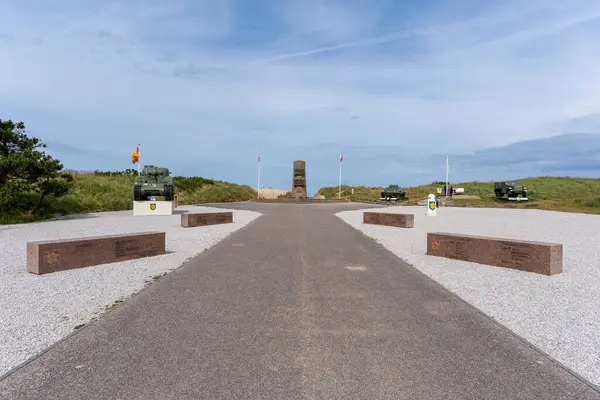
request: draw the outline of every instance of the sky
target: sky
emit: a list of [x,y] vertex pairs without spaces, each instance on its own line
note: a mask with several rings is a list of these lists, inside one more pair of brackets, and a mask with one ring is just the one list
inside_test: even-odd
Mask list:
[[24,121],[29,133],[48,144],[47,150],[68,168],[82,170],[121,170],[132,167],[131,154],[140,143],[141,163],[168,167],[174,175],[200,176],[257,186],[257,154],[261,153],[261,183],[266,187],[291,188],[293,160],[305,160],[309,195],[321,187],[338,185],[339,154],[343,152],[342,184],[377,186],[393,183],[407,186],[445,180],[445,153],[450,154],[450,181],[515,179],[520,177],[553,174],[599,177],[600,172],[600,1],[553,1],[329,0],[134,0],[112,1],[72,0],[0,0],[0,118]]

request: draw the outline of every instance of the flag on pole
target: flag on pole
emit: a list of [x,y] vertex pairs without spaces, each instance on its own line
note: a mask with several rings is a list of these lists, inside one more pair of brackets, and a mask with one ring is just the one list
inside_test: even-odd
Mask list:
[[339,157],[340,162],[339,167],[339,181],[338,186],[339,184],[338,194],[338,198],[341,199],[341,195],[342,173],[342,167],[343,155],[344,154],[340,153],[340,159]]
[[260,152],[258,153],[257,164],[258,173],[257,190],[257,198],[260,199],[260,167],[261,169],[260,162]]
[[139,148],[140,146],[139,143],[132,155],[131,160],[133,164],[139,163]]

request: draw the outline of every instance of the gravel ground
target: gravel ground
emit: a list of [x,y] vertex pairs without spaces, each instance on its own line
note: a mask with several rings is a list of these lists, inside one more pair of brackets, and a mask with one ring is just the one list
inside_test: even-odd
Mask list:
[[[0,376],[72,332],[75,326],[86,323],[102,314],[110,305],[131,295],[143,288],[158,274],[163,274],[180,266],[187,260],[207,249],[261,215],[251,211],[229,210],[234,212],[234,223],[192,228],[180,228],[180,214],[169,216],[132,216],[130,211],[97,213],[85,215],[81,218],[16,225],[0,225],[0,322]],[[166,232],[168,254],[106,265],[89,267],[40,275],[29,274],[26,269],[26,242],[32,241],[126,233],[158,230]],[[200,207],[184,206],[176,209],[198,212],[225,211],[212,207]]]
[[[426,207],[393,206],[383,209],[379,208],[339,212],[337,216],[376,241],[445,287],[595,384],[600,386],[600,247],[597,242],[600,237],[600,216],[535,210],[481,209],[477,208],[438,208],[436,217],[426,217]],[[426,233],[436,231],[559,243],[563,244],[563,274],[549,276],[426,255]],[[362,224],[362,212],[367,211],[414,213],[415,227],[410,229]]]

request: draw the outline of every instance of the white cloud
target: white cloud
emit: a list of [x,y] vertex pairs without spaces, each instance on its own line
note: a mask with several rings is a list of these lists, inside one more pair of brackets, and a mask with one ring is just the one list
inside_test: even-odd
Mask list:
[[[347,146],[362,146],[375,153],[374,143],[396,147],[399,152],[470,152],[486,146],[499,146],[522,140],[552,136],[569,121],[600,111],[597,28],[600,7],[592,2],[567,3],[506,1],[479,5],[477,9],[455,7],[429,10],[388,8],[396,2],[310,0],[285,7],[285,2],[257,1],[254,7],[239,1],[124,1],[101,5],[92,1],[18,2],[0,0],[3,22],[0,28],[0,51],[11,56],[0,59],[0,102],[6,118],[22,119],[45,140],[86,148],[119,149],[126,168],[131,147],[142,141],[147,157],[164,157],[155,163],[176,164],[184,157],[197,157],[198,149],[213,149],[198,161],[208,170],[226,147],[233,161],[231,175],[239,181],[254,182],[253,173],[244,166],[254,162],[259,147],[267,159],[269,152],[294,156],[294,146],[324,142],[337,143],[340,150]],[[84,163],[71,155],[65,155],[65,162]],[[165,137],[181,145],[164,146]],[[287,186],[287,170],[278,179]]]

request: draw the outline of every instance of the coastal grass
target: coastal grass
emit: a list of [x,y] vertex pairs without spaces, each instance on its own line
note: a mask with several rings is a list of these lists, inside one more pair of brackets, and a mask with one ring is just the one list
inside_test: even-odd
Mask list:
[[[58,214],[62,215],[78,213],[128,210],[133,208],[133,192],[134,176],[117,174],[111,175],[97,175],[92,172],[82,173],[70,171],[74,178],[73,186],[67,194],[59,198],[49,197],[44,200],[43,208],[35,213],[31,212],[8,215],[0,215],[0,224],[11,224],[37,221],[51,218]],[[175,190],[179,205],[184,205],[208,203],[246,201],[256,197],[256,191],[248,186],[199,177],[183,177],[175,176]],[[18,200],[24,204],[37,202],[38,197],[32,194],[22,193]]]
[[[528,201],[517,202],[504,199],[496,199],[494,193],[494,182],[472,182],[452,183],[453,188],[464,188],[464,196],[454,195],[449,205],[468,207],[501,207],[530,208],[568,212],[600,214],[600,179],[543,176],[534,178],[514,179],[526,187],[528,191]],[[373,203],[386,203],[379,200],[383,187],[342,186],[342,198],[351,201],[363,201]],[[403,188],[407,193],[407,199],[396,203],[411,205],[426,199],[428,194],[432,193],[439,197],[444,197],[437,193],[437,188],[443,188],[443,183],[434,183],[432,184]],[[329,199],[338,199],[338,187],[326,187],[319,189],[318,193]],[[476,195],[480,198],[472,198]]]

